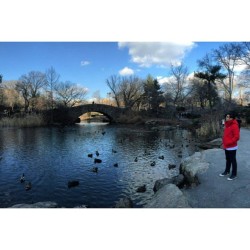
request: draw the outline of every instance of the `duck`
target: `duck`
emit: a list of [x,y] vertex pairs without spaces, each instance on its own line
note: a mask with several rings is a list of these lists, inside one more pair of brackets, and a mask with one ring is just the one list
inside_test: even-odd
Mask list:
[[112,153],[117,153],[117,151],[113,149],[112,148]]
[[25,187],[26,191],[30,190],[32,187],[31,182],[28,182]]
[[71,180],[73,181],[68,181],[68,188],[75,187],[79,185],[79,181],[75,180]]
[[118,167],[118,163],[116,163],[112,166],[117,167]]
[[141,185],[143,186],[138,187],[136,191],[136,192],[140,192],[141,193],[146,192],[146,185]]
[[20,178],[20,182],[23,183],[25,181],[24,172]]
[[93,156],[93,154],[88,154],[88,157],[92,158]]
[[156,162],[154,161],[149,165],[154,166],[156,165]]
[[94,161],[94,163],[101,163],[103,161],[100,159],[95,158]]
[[97,173],[98,171],[98,167],[94,167],[92,168],[92,172],[93,172]]
[[96,152],[96,156],[99,156],[99,152],[97,150]]
[[137,156],[134,161],[137,162],[138,160]]

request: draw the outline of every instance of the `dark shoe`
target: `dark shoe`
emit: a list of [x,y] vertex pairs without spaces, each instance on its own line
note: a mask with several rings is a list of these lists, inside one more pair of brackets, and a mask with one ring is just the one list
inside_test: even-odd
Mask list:
[[230,181],[236,179],[238,177],[236,176],[231,175],[231,176],[226,179]]
[[218,176],[223,176],[221,177],[229,175],[231,173],[228,172],[224,172],[222,173]]

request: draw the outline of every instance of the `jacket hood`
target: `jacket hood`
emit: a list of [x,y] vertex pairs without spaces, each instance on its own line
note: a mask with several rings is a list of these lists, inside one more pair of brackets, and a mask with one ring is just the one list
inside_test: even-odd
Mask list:
[[234,124],[238,125],[238,123],[234,118],[233,120],[229,120],[225,122],[225,126],[227,127],[233,125]]

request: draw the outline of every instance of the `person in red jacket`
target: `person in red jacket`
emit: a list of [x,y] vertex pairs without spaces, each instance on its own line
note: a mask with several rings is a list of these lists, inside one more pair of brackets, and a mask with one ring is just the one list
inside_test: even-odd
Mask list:
[[238,177],[237,176],[237,167],[236,152],[238,148],[238,147],[237,143],[240,138],[240,135],[238,123],[236,119],[236,114],[232,113],[234,112],[230,112],[226,115],[225,122],[225,126],[222,141],[223,148],[225,151],[226,163],[226,167],[224,172],[219,175],[222,176],[226,176],[230,174],[230,170],[232,165],[232,171],[230,177],[227,178],[227,180],[233,180]]

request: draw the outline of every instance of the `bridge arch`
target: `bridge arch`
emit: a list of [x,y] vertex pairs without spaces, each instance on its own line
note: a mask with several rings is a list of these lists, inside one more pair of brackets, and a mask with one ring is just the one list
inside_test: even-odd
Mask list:
[[[83,117],[86,119],[92,119],[97,116],[100,121],[102,120],[106,122],[108,121],[111,122],[115,120],[107,114],[103,112],[97,111],[91,111],[91,115],[90,117],[88,116]],[[80,123],[82,119],[82,115],[86,114],[85,115],[89,112],[85,113],[82,113],[78,119]],[[103,119],[102,117],[103,114]]]
[[97,112],[107,116],[111,123],[115,123],[121,115],[125,113],[125,109],[108,105],[102,104],[84,104],[86,105],[81,105],[69,108],[66,109],[61,112],[61,119],[59,120],[65,121],[72,123],[76,122],[81,115],[85,113],[92,112]]

